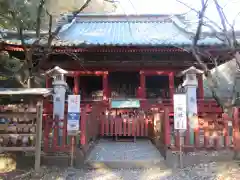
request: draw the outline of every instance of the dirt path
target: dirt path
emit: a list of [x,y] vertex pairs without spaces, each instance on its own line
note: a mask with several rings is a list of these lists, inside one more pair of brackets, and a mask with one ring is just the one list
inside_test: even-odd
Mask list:
[[208,164],[201,164],[197,166],[193,167],[189,167],[182,170],[178,170],[174,171],[170,169],[166,170],[162,170],[159,168],[132,169],[108,169],[104,168],[96,170],[78,169],[70,169],[48,168],[43,168],[42,175],[44,175],[40,178],[33,178],[29,177],[19,178],[17,179],[32,180],[41,180],[39,179],[46,180],[219,180],[223,180],[227,179],[236,180],[240,179],[240,168],[239,163],[233,162],[215,163],[213,162]]

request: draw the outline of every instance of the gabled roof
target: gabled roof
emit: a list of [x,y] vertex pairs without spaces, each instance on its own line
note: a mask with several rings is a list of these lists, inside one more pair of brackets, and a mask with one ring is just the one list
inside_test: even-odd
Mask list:
[[[73,23],[59,34],[60,39],[66,41],[71,42],[74,46],[82,43],[90,45],[120,45],[118,46],[127,45],[148,45],[154,46],[159,45],[163,46],[176,45],[187,45],[191,44],[191,40],[184,34],[180,31],[179,31],[178,27],[174,24],[171,16],[151,15],[133,16],[115,16],[85,16],[78,16]],[[65,28],[68,24],[62,28]]]
[[[58,46],[94,46],[98,45],[105,46],[103,45],[120,46],[129,46],[133,45],[138,46],[182,46],[190,46],[192,43],[192,38],[195,33],[187,30],[191,29],[188,23],[184,21],[184,15],[111,15],[87,14],[80,14],[75,18],[73,19],[72,15],[64,15],[58,23],[63,27],[58,35],[58,39],[53,41],[53,45]],[[199,41],[199,45],[222,45],[223,42],[212,36],[207,35]],[[7,41],[6,42],[10,44],[21,44],[17,38],[10,38],[6,36]],[[25,40],[28,44],[34,43],[34,38],[31,38],[31,35],[28,35]]]

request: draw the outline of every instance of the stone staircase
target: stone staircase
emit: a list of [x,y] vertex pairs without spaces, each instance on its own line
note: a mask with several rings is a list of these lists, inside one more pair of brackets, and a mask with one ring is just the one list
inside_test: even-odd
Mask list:
[[163,169],[168,169],[165,165],[165,161],[156,147],[152,144],[150,140],[139,140],[137,139],[135,143],[133,142],[118,142],[111,140],[107,140],[101,139],[96,145],[85,160],[85,165],[92,168],[153,168],[155,167]]

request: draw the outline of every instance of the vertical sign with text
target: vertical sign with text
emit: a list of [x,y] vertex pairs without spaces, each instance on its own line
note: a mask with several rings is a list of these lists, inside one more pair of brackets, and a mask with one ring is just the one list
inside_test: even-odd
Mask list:
[[77,132],[79,131],[79,127],[80,113],[80,95],[68,95],[68,110],[67,121],[68,119],[67,124],[67,128],[68,134],[70,133]]
[[186,130],[187,128],[187,117],[186,113],[187,107],[187,101],[186,94],[174,94],[174,125],[174,129],[177,130]]

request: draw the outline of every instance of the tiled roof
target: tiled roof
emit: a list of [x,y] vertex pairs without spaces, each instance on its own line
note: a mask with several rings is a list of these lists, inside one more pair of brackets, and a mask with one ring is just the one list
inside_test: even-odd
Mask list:
[[[79,16],[74,20],[76,21],[70,25],[65,25],[66,29],[60,33],[60,39],[66,41],[64,42],[69,42],[73,45],[77,45],[83,43],[89,45],[143,45],[158,46],[156,45],[165,46],[180,46],[191,45],[192,41],[189,34],[185,32],[181,31],[181,26],[185,26],[181,22],[176,20],[179,16],[160,16],[162,15],[134,16],[87,16]],[[204,45],[221,44],[222,42],[215,38],[208,38],[200,40],[199,43]]]
[[[141,46],[189,46],[193,43],[191,38],[194,32],[187,31],[187,24],[184,24],[184,17],[180,15],[171,16],[169,15],[132,15],[128,16],[124,15],[92,15],[80,14],[74,19],[72,19],[71,15],[65,15],[59,22],[64,25],[58,35],[58,39],[53,41],[52,45],[59,46],[67,46],[96,45],[104,45],[127,46],[132,45]],[[202,45],[221,45],[223,42],[213,37],[206,37],[198,42]],[[21,44],[21,42],[17,39],[10,38],[6,43]],[[30,38],[25,41],[30,44],[35,40]]]
[[83,43],[93,45],[156,45],[186,45],[191,44],[191,40],[187,39],[178,29],[170,20],[164,22],[161,17],[161,19],[151,20],[141,19],[131,20],[133,19],[128,20],[127,18],[121,19],[112,19],[110,18],[105,20],[101,18],[102,19],[94,19],[88,20],[87,18],[83,18],[83,20],[78,20],[67,29],[60,34],[60,39],[70,42],[73,44]]

